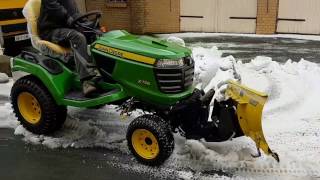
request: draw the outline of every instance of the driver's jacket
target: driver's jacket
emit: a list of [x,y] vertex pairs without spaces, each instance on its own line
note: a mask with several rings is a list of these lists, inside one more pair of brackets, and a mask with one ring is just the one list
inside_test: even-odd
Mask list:
[[79,12],[76,4],[74,0],[42,0],[40,16],[38,20],[38,26],[39,34],[42,39],[49,39],[50,34],[49,32],[54,29],[61,28],[67,28],[68,26],[67,22],[70,17],[74,17],[78,16]]

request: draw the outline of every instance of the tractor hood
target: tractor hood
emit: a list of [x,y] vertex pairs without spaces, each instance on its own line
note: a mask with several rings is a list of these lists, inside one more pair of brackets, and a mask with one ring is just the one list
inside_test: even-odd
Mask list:
[[118,30],[112,31],[106,33],[95,42],[95,43],[114,48],[129,52],[157,59],[175,59],[184,57],[191,56],[191,50],[187,48],[171,43],[167,42],[166,40],[162,40],[155,38],[147,36],[139,36],[133,35],[123,30]]

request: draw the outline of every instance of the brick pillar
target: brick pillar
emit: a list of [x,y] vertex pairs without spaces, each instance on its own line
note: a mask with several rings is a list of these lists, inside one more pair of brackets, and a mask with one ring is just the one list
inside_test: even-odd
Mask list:
[[145,0],[145,30],[144,28],[145,33],[166,33],[179,32],[180,30],[180,0]]
[[145,23],[145,0],[130,0],[131,16],[131,29],[132,33],[138,34],[142,34],[144,33]]
[[279,0],[258,0],[257,14],[257,18],[256,33],[259,34],[272,34],[276,33],[277,21],[278,12],[279,4]]

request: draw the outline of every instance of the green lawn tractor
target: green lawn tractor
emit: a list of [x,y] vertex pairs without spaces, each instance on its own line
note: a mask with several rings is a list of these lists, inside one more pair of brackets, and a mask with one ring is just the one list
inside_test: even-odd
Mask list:
[[[195,62],[189,49],[166,41],[146,36],[138,36],[119,30],[103,33],[98,28],[98,21],[101,16],[100,12],[92,12],[76,19],[74,23],[86,36],[90,44],[90,52],[103,78],[96,83],[101,90],[95,98],[87,98],[82,95],[81,84],[72,62],[44,55],[39,52],[23,52],[12,60],[12,68],[13,74],[24,74],[13,85],[11,95],[13,109],[20,123],[28,130],[36,134],[42,134],[49,135],[61,128],[66,118],[68,106],[87,108],[97,107],[108,104],[114,104],[119,106],[123,114],[128,114],[137,109],[144,110],[146,114],[136,118],[129,125],[126,136],[129,149],[139,162],[153,166],[160,165],[172,154],[174,147],[174,140],[173,133],[177,132],[189,139],[203,139],[213,142],[219,142],[245,135],[251,137],[255,142],[258,148],[278,159],[277,155],[270,150],[262,132],[261,121],[262,110],[267,96],[231,81],[226,92],[230,100],[223,102],[216,102],[212,114],[209,114],[209,104],[214,94],[213,89],[207,93],[194,88],[193,83]],[[95,16],[90,19],[92,23],[88,23],[89,16]],[[213,121],[207,121],[210,115]]]

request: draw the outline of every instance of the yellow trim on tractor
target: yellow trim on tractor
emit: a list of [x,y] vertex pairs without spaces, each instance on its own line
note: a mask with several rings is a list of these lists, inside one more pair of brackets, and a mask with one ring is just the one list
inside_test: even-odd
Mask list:
[[6,25],[10,25],[17,24],[26,23],[26,20],[24,19],[17,19],[13,20],[10,20],[0,21],[0,26]]
[[126,59],[133,60],[135,61],[153,65],[155,63],[156,59],[140,55],[132,53],[125,51],[110,47],[99,44],[97,44],[93,47],[99,50],[115,56]]
[[0,3],[0,10],[4,9],[8,9],[23,8],[27,1],[28,0],[1,0]]

